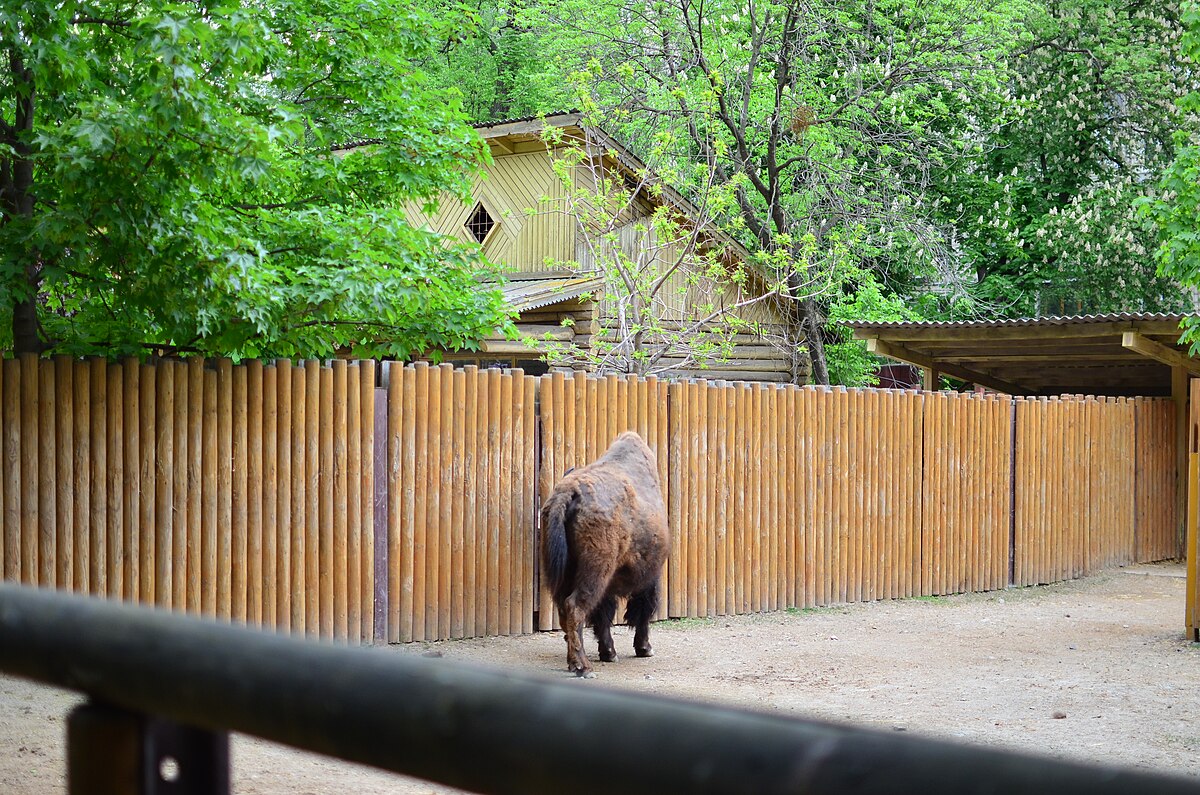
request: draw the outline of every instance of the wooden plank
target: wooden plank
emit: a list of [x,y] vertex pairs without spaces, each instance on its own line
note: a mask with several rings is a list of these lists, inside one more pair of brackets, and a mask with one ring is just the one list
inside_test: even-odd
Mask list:
[[262,541],[261,584],[261,625],[270,629],[277,629],[279,625],[279,577],[280,541],[279,504],[280,500],[279,439],[279,387],[277,365],[264,366],[262,380],[262,423],[259,443],[262,451],[261,496],[261,537]]
[[39,484],[41,468],[38,434],[39,424],[40,367],[37,354],[19,354],[20,366],[20,455],[22,466],[20,534],[20,575],[22,584],[37,585],[39,581],[40,567],[39,555],[40,547],[40,507]]
[[463,432],[461,441],[462,459],[462,496],[461,520],[463,540],[462,580],[463,604],[462,637],[474,637],[478,635],[476,602],[478,586],[477,575],[477,553],[476,498],[477,484],[478,370],[473,364],[463,368],[462,420]]
[[38,388],[36,418],[37,426],[36,441],[38,449],[37,490],[38,499],[37,574],[35,583],[43,587],[56,587],[58,571],[56,501],[55,483],[56,479],[56,425],[55,421],[56,375],[52,361],[37,363],[39,374],[36,382]]
[[511,371],[510,399],[512,407],[512,419],[510,425],[510,440],[509,463],[511,475],[507,510],[510,542],[508,568],[509,630],[510,634],[520,634],[524,623],[522,614],[523,598],[522,578],[524,569],[522,558],[524,548],[522,514],[524,503],[523,487],[525,478],[523,470],[524,454],[524,431],[525,377],[523,369],[517,368]]
[[715,468],[711,476],[710,492],[713,501],[712,524],[715,537],[713,595],[711,612],[715,615],[727,615],[731,614],[729,594],[732,586],[728,579],[728,564],[730,559],[728,523],[729,518],[727,501],[729,484],[729,449],[727,403],[727,388],[722,382],[709,387],[710,406],[709,411],[712,443],[710,456],[714,459]]
[[320,565],[322,544],[321,499],[322,489],[320,464],[322,440],[321,427],[326,408],[321,399],[321,364],[316,360],[308,360],[304,363],[303,374],[306,408],[303,458],[306,484],[304,495],[305,531],[303,564],[304,568],[303,580],[305,592],[305,634],[316,638],[321,632],[321,603],[322,587]]
[[[331,542],[330,556],[332,573],[332,636],[337,640],[345,643],[349,638],[350,608],[349,574],[351,565],[348,534],[350,506],[348,502],[348,405],[350,401],[348,365],[345,359],[334,359],[322,375],[326,382],[331,382],[329,393],[332,416],[325,422],[332,428],[328,434],[332,449]],[[358,564],[356,559],[354,565],[356,572]],[[354,396],[356,403],[358,396],[356,392]]]
[[175,392],[173,425],[174,437],[173,485],[172,490],[174,519],[171,548],[172,584],[171,602],[174,609],[182,612],[193,608],[188,602],[188,534],[190,517],[188,509],[189,492],[188,481],[190,454],[189,438],[190,434],[189,411],[191,400],[189,368],[186,362],[177,362],[173,365],[175,372]]
[[453,442],[448,451],[444,450],[444,457],[448,455],[450,465],[443,472],[449,472],[449,483],[443,482],[450,490],[451,499],[447,505],[450,537],[450,557],[444,569],[447,579],[450,612],[448,633],[450,638],[464,638],[466,592],[464,579],[465,543],[463,482],[464,478],[463,453],[466,437],[466,379],[464,370],[455,370],[452,374],[450,409],[451,414],[450,425],[453,431]]
[[160,607],[171,608],[174,589],[172,558],[174,527],[174,402],[174,362],[163,360],[156,366],[155,411],[153,486],[154,491],[153,558],[154,603]]
[[437,514],[431,514],[431,520],[438,523],[438,553],[436,561],[436,588],[432,591],[434,600],[436,620],[436,637],[442,641],[450,636],[452,599],[451,592],[452,539],[451,516],[453,498],[452,461],[454,453],[452,441],[454,416],[453,395],[453,370],[451,364],[441,364],[438,372],[439,404],[441,413],[438,456],[431,460],[431,466],[436,466],[439,499]]
[[73,519],[73,502],[71,498],[71,488],[73,481],[74,446],[73,429],[73,362],[69,356],[61,355],[46,363],[47,372],[52,369],[54,387],[49,405],[39,407],[39,411],[49,410],[49,415],[53,428],[50,446],[42,449],[51,456],[53,476],[49,486],[53,489],[54,521],[46,526],[54,536],[54,577],[49,584],[63,590],[69,590],[72,584],[74,565],[74,546],[72,541]]
[[881,432],[879,393],[871,388],[862,391],[864,459],[865,463],[864,478],[867,487],[863,491],[864,521],[862,601],[874,601],[884,598],[885,590],[882,566],[886,558],[881,531],[882,522],[881,503],[885,498],[884,462],[880,458],[880,448],[886,445],[886,439]]
[[21,450],[24,436],[21,421],[23,406],[21,398],[22,388],[22,374],[21,359],[4,359],[1,366],[3,379],[2,389],[3,401],[3,450],[4,470],[2,527],[3,567],[0,573],[8,582],[22,582],[22,523],[24,483],[28,480],[29,472],[23,465]]
[[[96,357],[89,362],[90,400],[89,432],[91,443],[88,513],[90,514],[89,531],[90,535],[89,544],[91,552],[89,576],[89,593],[98,596],[109,595],[109,541],[113,532],[108,500],[109,446],[108,364],[104,358]],[[10,370],[4,369],[5,387]],[[5,461],[6,476],[9,471],[10,461]],[[19,494],[19,489],[14,485],[14,491]]]
[[685,546],[687,553],[685,576],[688,592],[687,617],[697,617],[702,614],[701,566],[703,562],[701,526],[701,513],[703,488],[700,459],[704,452],[700,427],[703,417],[700,405],[700,392],[696,381],[690,379],[687,384],[687,410],[686,431],[688,443],[688,452],[686,458],[688,471],[686,521],[685,526]]
[[683,510],[683,482],[686,477],[683,459],[683,450],[686,440],[683,417],[686,411],[683,406],[684,384],[673,381],[668,387],[669,434],[668,475],[668,514],[672,540],[667,562],[668,576],[668,587],[667,592],[668,612],[671,617],[683,617],[686,613],[686,599],[680,587],[684,567],[681,519]]
[[818,524],[814,531],[815,578],[814,589],[816,605],[829,605],[832,599],[833,583],[832,526],[836,500],[835,488],[831,475],[834,464],[832,438],[836,424],[832,412],[832,390],[824,386],[815,389],[814,416],[818,435],[816,461],[814,469],[815,485],[813,491],[817,499],[817,508],[815,514]]
[[733,601],[730,609],[731,615],[748,610],[746,595],[746,509],[745,473],[749,466],[748,419],[746,415],[746,397],[749,393],[744,384],[730,384],[732,420],[726,419],[727,424],[732,422],[733,476],[731,494],[731,508],[734,519],[732,527],[732,550],[730,555],[733,559],[732,579]]
[[231,502],[231,528],[230,617],[234,622],[245,623],[248,615],[247,604],[249,565],[248,508],[248,372],[244,364],[232,368],[232,385]]
[[126,588],[124,576],[127,552],[125,541],[126,517],[125,513],[126,475],[124,449],[126,430],[124,424],[126,398],[123,368],[115,364],[106,368],[107,394],[106,428],[107,432],[107,458],[105,482],[107,507],[107,548],[106,552],[107,572],[107,584],[106,595],[113,599],[122,599]]
[[251,360],[243,365],[246,375],[246,458],[243,466],[245,490],[247,568],[246,572],[245,621],[254,626],[263,626],[264,570],[263,477],[264,373],[263,363],[259,360]]
[[926,596],[933,595],[932,562],[935,551],[934,544],[934,526],[937,520],[936,505],[936,463],[939,457],[936,442],[937,426],[934,420],[934,411],[939,398],[936,392],[926,392],[924,396],[922,411],[922,455],[925,473],[921,488],[922,518],[920,552],[921,575],[918,595]]
[[74,548],[73,552],[74,562],[71,585],[72,591],[82,594],[91,592],[92,561],[91,460],[91,372],[89,363],[85,360],[70,363],[74,371],[72,377],[74,393],[73,400],[74,410],[72,430],[75,444],[63,451],[72,458],[71,511],[70,533]]
[[[668,395],[668,383],[655,379],[650,396],[650,400],[653,406],[653,431],[656,441],[656,453],[660,484],[663,489],[664,505],[668,504],[670,496],[668,448],[670,431],[667,399]],[[667,619],[667,595],[665,589],[660,594],[657,618]],[[664,560],[662,575],[666,578],[668,565]]]
[[443,371],[438,367],[431,367],[429,371],[427,431],[425,453],[427,461],[425,473],[427,506],[424,535],[424,632],[420,637],[427,640],[439,639],[438,609],[439,593],[440,558],[442,550],[442,527],[440,523],[442,497],[441,490],[441,443],[444,426],[443,403]]
[[490,477],[491,449],[490,444],[492,427],[497,420],[492,412],[490,395],[494,385],[489,370],[481,370],[477,377],[476,422],[476,515],[475,528],[476,542],[475,557],[476,589],[474,594],[475,606],[475,636],[488,635],[488,592],[495,582],[489,578],[489,566],[491,539],[491,503],[496,497],[496,487]]
[[205,383],[204,358],[194,357],[187,362],[187,458],[185,466],[186,501],[185,555],[187,563],[183,574],[185,581],[185,603],[189,613],[198,614],[203,612],[201,559],[203,518],[202,512],[204,445],[204,405]]
[[440,394],[432,378],[431,369],[424,363],[418,362],[416,366],[416,405],[427,407],[416,420],[415,476],[415,515],[412,530],[412,640],[425,640],[429,638],[427,627],[427,587],[429,531],[429,515],[436,516],[435,503],[428,499],[430,475],[429,439],[434,435],[433,421],[440,422],[440,416],[431,402]]
[[[292,428],[290,466],[291,472],[290,503],[291,507],[290,570],[289,578],[290,582],[291,604],[289,626],[291,633],[297,636],[303,635],[310,631],[307,620],[309,610],[306,604],[309,592],[306,564],[308,531],[307,524],[308,484],[307,443],[309,405],[304,362],[298,361],[291,370],[291,406]],[[311,410],[315,412],[317,407],[312,406]]]
[[451,559],[454,552],[451,548],[450,510],[454,503],[454,497],[451,493],[451,460],[455,456],[452,448],[454,415],[454,370],[448,363],[438,366],[438,400],[437,409],[440,413],[438,425],[438,437],[433,447],[431,466],[437,466],[432,475],[437,478],[436,486],[438,498],[435,510],[431,510],[430,520],[437,522],[438,532],[437,554],[436,561],[430,561],[431,577],[436,572],[436,586],[432,590],[434,610],[425,620],[431,623],[436,616],[437,640],[444,640],[450,636],[450,611],[451,607],[450,578]]
[[143,431],[139,453],[140,511],[136,526],[139,539],[139,558],[137,564],[140,588],[137,600],[142,604],[149,605],[155,603],[155,565],[156,491],[155,485],[156,461],[156,369],[154,365],[145,364],[140,367],[140,426]]
[[[418,506],[424,519],[423,484],[416,470],[424,454],[422,446],[418,457],[418,434],[424,432],[424,421],[418,422],[416,404],[418,394],[423,402],[428,399],[427,365],[419,363],[416,367],[403,367],[392,362],[388,373],[389,393],[388,443],[390,464],[389,498],[392,504],[389,510],[389,603],[392,614],[389,624],[388,638],[393,641],[409,642],[417,638],[414,624],[416,613],[416,528]],[[422,501],[417,505],[418,495]]]
[[219,359],[217,363],[216,423],[217,433],[217,467],[216,492],[217,504],[215,572],[216,582],[216,616],[227,621],[233,617],[233,569],[239,565],[233,560],[236,553],[233,526],[234,509],[233,504],[234,380],[232,363],[227,359]]
[[696,572],[698,582],[696,614],[700,616],[709,616],[713,593],[712,578],[715,574],[713,536],[711,517],[713,487],[710,471],[711,429],[710,412],[715,406],[708,401],[710,390],[706,381],[696,381],[693,385],[694,393],[693,398],[697,402],[698,424],[693,432],[698,434],[697,456],[694,462],[697,472],[697,514],[695,543],[697,548],[698,564]]
[[317,386],[319,411],[314,423],[310,420],[310,428],[316,430],[318,442],[316,478],[310,477],[310,483],[315,483],[317,488],[317,518],[316,549],[317,609],[316,615],[319,637],[329,640],[334,638],[335,586],[335,515],[334,486],[335,472],[334,449],[334,427],[336,420],[333,409],[334,395],[334,381],[332,368],[318,364]]
[[[364,394],[360,382],[362,371],[361,362],[355,362],[346,368],[346,408],[344,452],[345,462],[345,482],[343,495],[345,518],[346,599],[346,640],[354,644],[372,639],[370,623],[364,625],[363,612],[373,613],[373,603],[363,588],[364,576],[370,582],[373,578],[373,569],[368,570],[363,566],[364,544],[373,547],[373,539],[363,536],[362,525],[365,513],[363,509],[362,412],[365,407],[373,414],[372,395]],[[373,490],[366,492],[373,497]]]
[[817,436],[814,409],[816,393],[813,388],[806,386],[797,389],[797,423],[795,427],[797,436],[797,458],[799,466],[797,495],[802,501],[797,507],[801,522],[797,529],[802,535],[799,573],[802,587],[798,594],[799,608],[812,608],[816,602],[814,581],[817,570],[816,560],[817,495],[816,479],[817,457],[816,446]]
[[759,383],[751,384],[751,422],[752,434],[751,459],[756,465],[747,471],[751,481],[746,485],[751,489],[752,542],[750,579],[752,596],[751,609],[754,613],[766,610],[769,591],[767,585],[767,571],[769,564],[765,557],[769,555],[769,540],[765,526],[767,520],[766,485],[767,474],[763,469],[766,453],[767,434],[764,427],[767,416],[764,398],[765,385]]
[[[364,360],[357,363],[358,370],[360,430],[361,436],[358,446],[361,457],[361,467],[357,470],[351,467],[352,479],[355,471],[359,472],[360,492],[357,501],[361,518],[358,526],[360,538],[360,642],[371,643],[377,636],[375,623],[376,567],[376,539],[378,533],[387,538],[387,526],[381,527],[376,524],[376,487],[375,476],[376,446],[386,444],[386,429],[377,429],[375,412],[376,392],[376,367],[374,361]],[[387,638],[386,633],[380,632],[378,637]]]
[[533,632],[533,619],[536,595],[535,584],[535,534],[537,503],[534,498],[536,486],[536,438],[535,434],[536,414],[536,393],[537,379],[532,376],[524,376],[523,445],[524,457],[522,465],[523,479],[523,495],[522,536],[525,542],[522,557],[523,567],[521,574],[522,600],[522,632],[526,634]]
[[[541,436],[538,487],[541,504],[544,505],[555,482],[555,452],[556,438],[562,438],[565,432],[563,427],[568,405],[564,400],[565,376],[560,370],[539,378],[541,413]],[[554,628],[554,608],[551,595],[543,580],[541,564],[544,539],[539,533],[536,544],[537,564],[535,575],[537,592],[538,630],[549,630]],[[569,401],[572,416],[574,411],[574,399]]]
[[[218,424],[217,420],[218,402],[218,375],[215,369],[206,369],[203,374],[202,397],[202,432],[204,455],[201,472],[202,490],[201,498],[202,512],[200,551],[201,608],[203,615],[214,617],[217,613],[218,521]],[[127,469],[127,477],[132,477],[132,472]]]
[[488,508],[488,522],[487,573],[486,632],[490,637],[501,633],[500,567],[501,563],[501,512],[505,495],[505,483],[503,469],[501,430],[508,417],[502,401],[502,372],[498,369],[493,368],[488,371],[489,422],[488,427],[488,478],[490,498]]
[[292,631],[293,562],[295,554],[293,547],[294,527],[293,463],[295,416],[293,410],[293,397],[295,376],[289,359],[280,359],[275,362],[276,386],[276,453],[277,459],[276,530],[276,584],[275,627],[282,632]]

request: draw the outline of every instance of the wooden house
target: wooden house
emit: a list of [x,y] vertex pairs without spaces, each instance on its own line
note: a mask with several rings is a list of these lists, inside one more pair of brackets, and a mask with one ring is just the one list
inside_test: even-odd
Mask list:
[[[618,319],[595,255],[597,247],[576,214],[564,211],[569,192],[562,175],[565,167],[575,185],[590,188],[600,180],[621,178],[636,198],[614,218],[619,225],[610,237],[628,257],[649,256],[651,269],[677,254],[666,244],[647,243],[646,219],[665,203],[685,221],[700,217],[693,205],[666,184],[649,190],[653,178],[638,159],[603,131],[583,124],[578,114],[561,114],[549,117],[512,120],[476,128],[490,148],[493,162],[475,179],[469,204],[447,198],[433,215],[425,215],[417,204],[407,208],[412,222],[481,246],[486,257],[511,270],[503,292],[523,336],[521,340],[485,339],[480,352],[446,354],[446,359],[490,366],[516,366],[536,375],[556,364],[590,367],[603,341],[617,335]],[[654,311],[664,327],[684,330],[718,306],[751,324],[734,336],[726,361],[686,359],[670,348],[655,368],[664,376],[736,380],[805,383],[809,370],[795,331],[779,298],[753,278],[739,288],[718,278],[701,283],[675,273],[655,300]],[[706,245],[716,248],[731,262],[749,262],[748,252],[718,231],[701,230]],[[560,162],[569,146],[576,158],[567,167]],[[760,300],[747,306],[746,292],[758,289]],[[553,351],[550,366],[544,361],[548,349]],[[563,352],[577,351],[574,362]]]

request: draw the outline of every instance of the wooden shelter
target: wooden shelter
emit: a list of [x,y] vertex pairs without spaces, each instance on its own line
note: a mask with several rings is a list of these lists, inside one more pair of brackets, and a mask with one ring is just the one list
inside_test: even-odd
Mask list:
[[850,323],[855,339],[864,340],[872,353],[921,367],[925,374],[925,389],[931,389],[941,374],[1014,396],[1048,396],[1068,394],[1107,396],[1171,396],[1186,402],[1186,376],[1200,374],[1200,361],[1189,357],[1185,346],[1179,344],[1181,315],[1153,314],[1113,314],[1106,315],[987,321]]
[[[612,329],[611,314],[603,301],[604,281],[578,220],[563,209],[567,193],[554,165],[565,147],[586,147],[587,164],[573,166],[575,184],[585,186],[599,174],[621,178],[629,186],[655,184],[655,191],[640,190],[633,208],[619,230],[620,246],[628,255],[649,244],[643,222],[663,203],[679,211],[682,218],[699,219],[702,214],[673,188],[646,176],[646,166],[605,131],[584,124],[577,113],[562,113],[543,118],[515,119],[476,128],[490,148],[493,162],[473,182],[470,202],[463,203],[447,198],[432,215],[415,203],[407,208],[412,222],[467,242],[477,242],[487,258],[510,268],[509,283],[503,289],[521,332],[537,340],[570,344],[585,352]],[[756,325],[761,332],[736,336],[733,358],[725,362],[709,361],[703,370],[681,362],[668,374],[716,379],[804,383],[808,375],[807,361],[798,353],[800,340],[783,307],[773,298],[733,312]],[[706,292],[677,273],[662,292],[658,314],[665,324],[689,322],[705,304],[729,305],[729,286]],[[446,359],[487,364],[519,363],[530,372],[542,371],[540,346],[496,337],[482,341],[482,352],[447,355]],[[728,258],[744,262],[750,257],[744,248],[715,229],[703,229],[703,235]],[[547,127],[557,128],[555,136],[544,136]],[[585,365],[585,356],[574,364]]]

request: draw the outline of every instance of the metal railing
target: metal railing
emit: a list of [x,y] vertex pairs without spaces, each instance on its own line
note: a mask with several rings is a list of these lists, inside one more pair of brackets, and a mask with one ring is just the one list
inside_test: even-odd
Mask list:
[[1099,767],[928,739],[604,689],[591,682],[537,678],[437,659],[303,641],[170,613],[12,585],[0,585],[0,671],[88,694],[93,703],[79,708],[68,721],[68,792],[223,793],[229,790],[228,730],[480,793],[642,795],[669,793],[922,793],[1169,793],[1200,792],[1200,782],[1141,771]]

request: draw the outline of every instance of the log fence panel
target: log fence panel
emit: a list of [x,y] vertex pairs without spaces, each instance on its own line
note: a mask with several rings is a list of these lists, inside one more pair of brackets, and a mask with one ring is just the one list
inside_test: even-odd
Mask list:
[[[534,378],[523,372],[356,362],[109,362],[22,356],[0,365],[0,574],[10,579],[196,612],[281,631],[359,643],[375,637],[375,533],[384,533],[387,640],[403,641],[520,633],[557,626],[552,606],[540,583],[538,508],[563,473],[596,459],[622,430],[636,429],[655,451],[674,544],[665,564],[660,616],[708,616],[1000,588],[1011,582],[1026,585],[1083,576],[1104,567],[1178,556],[1173,401],[1153,398],[1039,398],[819,388],[556,373]],[[374,446],[385,445],[386,524],[374,526]],[[386,427],[373,428],[376,372],[389,393]]]

